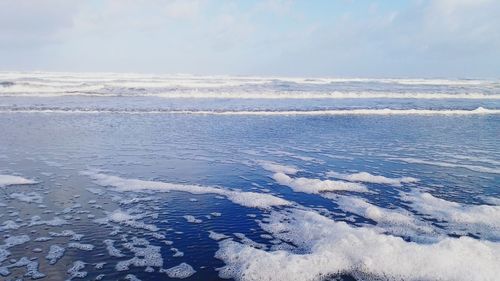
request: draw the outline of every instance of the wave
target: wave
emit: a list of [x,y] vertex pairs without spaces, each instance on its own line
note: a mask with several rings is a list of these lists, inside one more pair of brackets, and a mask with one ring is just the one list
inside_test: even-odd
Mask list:
[[247,92],[229,91],[224,91],[180,90],[176,89],[164,92],[156,92],[153,90],[145,88],[110,88],[104,89],[100,86],[87,85],[82,88],[72,88],[74,87],[62,88],[47,87],[41,88],[32,88],[24,86],[11,86],[4,89],[0,88],[0,97],[45,97],[78,96],[113,97],[131,96],[132,97],[154,97],[170,99],[449,99],[500,100],[500,95],[495,94],[475,93],[451,93],[407,92],[385,92],[375,91],[343,92],[339,91],[329,92],[280,91],[251,91]]
[[144,81],[176,81],[180,80],[191,81],[241,81],[245,82],[254,81],[277,81],[310,84],[352,83],[382,83],[412,85],[443,85],[448,86],[457,85],[461,86],[468,85],[481,85],[499,82],[495,80],[475,79],[468,79],[422,78],[386,78],[336,77],[307,77],[263,76],[240,76],[218,75],[202,75],[180,74],[151,74],[129,73],[100,73],[96,72],[92,73],[64,72],[43,72],[39,71],[25,72],[9,72],[1,71],[0,78],[5,79],[42,79],[48,81],[114,81],[121,80]]
[[104,113],[127,114],[173,114],[196,115],[218,115],[235,116],[239,115],[272,116],[324,116],[347,115],[419,115],[423,116],[442,115],[496,115],[500,114],[500,109],[490,109],[479,107],[472,110],[459,109],[449,110],[413,109],[345,109],[323,110],[293,110],[281,111],[251,110],[235,111],[199,110],[177,110],[137,109],[120,109],[98,108],[6,108],[0,108],[0,113],[62,113],[85,114],[99,114]]
[[361,78],[341,78],[273,77],[219,76],[165,75],[124,74],[110,73],[57,73],[35,72],[20,73],[14,72],[0,72],[0,96],[19,97],[98,96],[107,96],[111,97],[128,96],[172,98],[248,99],[491,99],[496,100],[500,99],[500,80],[445,79],[383,79]]

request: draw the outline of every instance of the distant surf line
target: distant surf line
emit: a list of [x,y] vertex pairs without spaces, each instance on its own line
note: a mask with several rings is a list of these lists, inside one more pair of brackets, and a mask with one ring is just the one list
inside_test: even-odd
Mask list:
[[154,93],[142,92],[136,89],[126,89],[119,93],[110,92],[98,90],[70,90],[64,89],[56,90],[52,89],[48,90],[39,89],[21,90],[16,91],[0,88],[0,97],[34,97],[38,98],[71,97],[145,97],[169,99],[213,99],[256,100],[278,100],[282,99],[297,100],[320,99],[390,99],[431,100],[454,100],[458,99],[469,100],[500,100],[500,95],[496,94],[472,93],[453,94],[449,93],[418,93],[406,92],[402,93],[392,92],[363,91],[359,92],[343,92],[339,91],[322,93],[318,92],[295,91],[295,92],[280,91],[270,92],[223,92],[225,91],[211,92],[207,91],[182,89],[168,92],[160,92]]
[[239,111],[225,110],[166,110],[114,109],[107,109],[55,108],[0,108],[0,113],[47,113],[70,114],[166,114],[189,115],[212,115],[235,116],[331,116],[354,115],[417,115],[421,116],[450,115],[496,115],[500,114],[500,109],[490,109],[479,107],[473,110],[457,109],[445,109],[441,110],[419,109],[345,109],[323,110],[304,110],[272,111],[258,110],[254,111],[250,110]]

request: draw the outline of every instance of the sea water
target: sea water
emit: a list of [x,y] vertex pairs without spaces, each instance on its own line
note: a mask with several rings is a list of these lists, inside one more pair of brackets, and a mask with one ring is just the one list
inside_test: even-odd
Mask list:
[[171,75],[43,73],[39,72],[23,73],[3,72],[0,79],[0,280],[176,280],[180,278],[187,280],[428,280],[495,280],[500,273],[500,83],[496,80],[275,78]]

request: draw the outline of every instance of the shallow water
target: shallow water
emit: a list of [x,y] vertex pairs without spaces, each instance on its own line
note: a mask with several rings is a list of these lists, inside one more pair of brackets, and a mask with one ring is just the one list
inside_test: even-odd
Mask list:
[[[52,97],[6,95],[0,98],[0,175],[15,175],[37,182],[33,184],[4,184],[0,189],[0,223],[13,220],[19,227],[0,228],[1,241],[20,235],[29,235],[29,241],[5,248],[10,254],[0,253],[0,270],[24,257],[36,260],[45,280],[66,280],[75,261],[84,261],[85,280],[93,280],[102,273],[104,280],[125,280],[130,273],[142,280],[169,280],[166,270],[185,262],[196,271],[185,280],[218,280],[223,277],[245,280],[311,280],[320,276],[331,279],[393,278],[458,280],[454,272],[466,263],[474,274],[460,277],[466,280],[488,280],[498,272],[500,233],[500,142],[500,114],[404,115],[248,115],[172,114],[167,111],[150,114],[153,109],[229,111],[242,110],[293,110],[306,111],[354,108],[367,109],[382,108],[440,110],[470,110],[479,107],[498,110],[498,85],[492,82],[479,85],[461,85],[449,84],[429,86],[420,80],[421,85],[385,85],[382,91],[406,92],[419,91],[455,93],[457,88],[473,89],[492,96],[487,99],[279,99],[177,99],[131,95],[127,97],[83,97],[77,94]],[[420,261],[432,256],[450,259],[431,275],[424,275]],[[28,279],[26,267],[10,268],[0,278],[6,280]],[[52,244],[65,248],[64,255],[51,266],[46,256]],[[136,256],[142,260],[145,248],[150,259],[120,272],[120,263]],[[367,244],[365,253],[334,239],[335,235]],[[271,199],[257,206],[251,206],[257,199],[246,192],[270,195]],[[341,88],[371,87],[378,90],[383,82],[370,81]],[[401,271],[390,265],[397,259],[416,261]],[[83,237],[53,237],[50,233],[71,230]],[[108,251],[105,240],[112,240],[122,256],[118,258]],[[41,221],[61,218],[65,223],[34,225],[39,215]],[[69,248],[72,242],[94,245],[92,250]],[[227,236],[222,242],[211,239],[209,230]],[[426,249],[443,241],[453,243],[450,247]],[[314,225],[303,224],[302,211],[313,221],[319,219]],[[337,258],[342,262],[326,264],[318,262],[323,258],[331,262]],[[316,85],[314,91],[329,92],[329,83],[326,89]],[[310,86],[301,86],[297,91],[311,92]],[[38,237],[52,237],[50,241],[36,242]],[[249,85],[237,86],[258,93]],[[332,256],[328,249],[336,254],[345,252],[349,255]],[[394,245],[390,237],[402,237]],[[285,262],[279,259],[278,252],[286,256]],[[454,249],[464,249],[462,258]],[[469,264],[469,257],[481,264]],[[52,113],[43,108],[61,109]],[[194,192],[192,184],[201,189]],[[321,214],[321,220],[311,214]]]

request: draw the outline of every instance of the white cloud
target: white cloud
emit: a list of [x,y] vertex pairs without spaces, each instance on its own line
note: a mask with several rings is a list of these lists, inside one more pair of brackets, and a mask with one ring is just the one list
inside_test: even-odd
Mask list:
[[293,1],[289,0],[262,0],[264,1],[257,2],[255,9],[260,12],[267,12],[274,13],[280,15],[285,15],[291,12],[293,7]]
[[327,76],[337,75],[350,76],[498,76],[500,52],[500,2],[491,0],[418,0],[395,4],[383,2],[365,3],[350,1],[332,1],[324,3],[306,4],[288,0],[236,1],[192,0],[117,0],[95,1],[31,0],[0,0],[0,55],[5,59],[0,67],[5,70],[42,68],[47,70],[173,72],[276,75]]
[[202,1],[194,0],[174,0],[172,1],[168,1],[165,5],[165,11],[167,15],[171,18],[178,19],[192,19],[196,18],[200,15],[202,7]]
[[77,11],[79,5],[77,1],[52,0],[39,1],[35,0],[4,0],[0,2],[0,48],[7,48],[11,49],[36,47],[43,45],[61,41],[64,37],[64,33],[71,29],[73,24],[73,16]]

